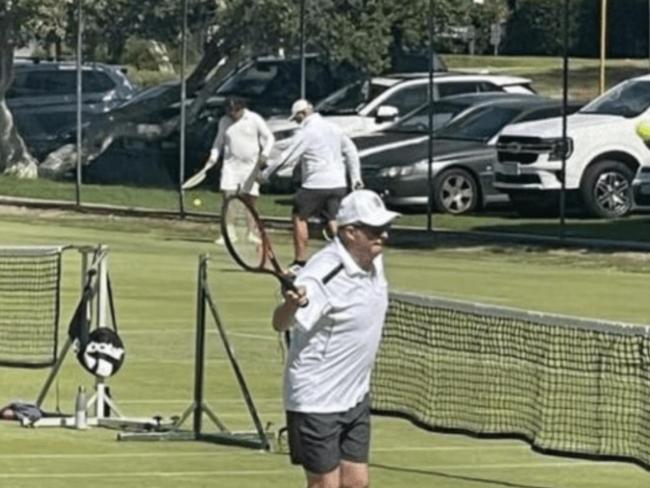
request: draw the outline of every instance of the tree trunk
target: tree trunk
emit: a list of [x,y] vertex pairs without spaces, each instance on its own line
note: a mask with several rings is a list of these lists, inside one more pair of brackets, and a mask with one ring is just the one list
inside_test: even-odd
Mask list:
[[13,59],[14,45],[12,41],[12,20],[9,13],[5,12],[0,18],[0,173],[9,174],[14,174],[22,178],[37,178],[37,162],[31,155],[19,134],[14,123],[12,115],[7,106],[5,99],[6,93],[13,79]]

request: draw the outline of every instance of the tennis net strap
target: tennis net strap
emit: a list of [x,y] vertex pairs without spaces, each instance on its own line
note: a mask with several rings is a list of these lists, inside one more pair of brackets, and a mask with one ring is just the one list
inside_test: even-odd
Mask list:
[[0,366],[6,366],[34,368],[51,366],[55,363],[57,355],[57,340],[60,298],[61,258],[61,248],[42,247],[0,247]]
[[375,413],[403,416],[426,428],[458,431],[479,434],[501,434],[524,438],[537,448],[550,451],[631,458],[650,466],[650,327],[618,323],[594,321],[404,294],[392,294],[382,342],[372,380],[373,409]]

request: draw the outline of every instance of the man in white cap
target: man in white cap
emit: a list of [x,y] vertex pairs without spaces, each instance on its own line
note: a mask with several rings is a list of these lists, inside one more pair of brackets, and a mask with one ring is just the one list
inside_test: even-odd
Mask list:
[[348,186],[354,189],[363,187],[358,152],[352,140],[337,126],[327,121],[318,114],[307,100],[300,99],[293,103],[290,119],[299,123],[300,127],[294,136],[290,145],[282,153],[276,161],[271,162],[261,175],[261,180],[266,180],[279,168],[286,165],[292,165],[299,161],[301,165],[301,186],[295,195],[292,213],[294,246],[294,262],[292,266],[294,270],[304,265],[308,256],[308,219],[313,216],[323,216],[327,221],[328,232],[332,236],[336,234],[336,224],[335,217],[341,200],[348,192]]
[[388,303],[388,288],[384,273],[382,253],[390,224],[399,214],[386,209],[380,197],[370,190],[356,190],[344,197],[337,214],[338,232],[335,239],[311,258],[296,278],[297,293],[287,290],[283,291],[284,301],[273,312],[273,328],[278,331],[291,330],[291,341],[284,377],[284,403],[292,464],[303,465],[309,487],[367,487],[370,428],[370,403],[369,394],[370,376],[380,341]]

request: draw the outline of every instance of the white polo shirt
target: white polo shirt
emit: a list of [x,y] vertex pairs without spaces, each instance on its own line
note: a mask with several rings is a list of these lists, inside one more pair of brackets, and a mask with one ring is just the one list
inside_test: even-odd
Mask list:
[[284,396],[285,410],[314,413],[327,413],[345,411],[359,403],[369,390],[371,371],[380,342],[388,301],[388,292],[381,255],[375,258],[372,273],[360,269],[338,238],[312,257],[298,275],[296,285],[305,287],[309,301],[308,306],[298,309],[292,331],[292,339],[284,375]]

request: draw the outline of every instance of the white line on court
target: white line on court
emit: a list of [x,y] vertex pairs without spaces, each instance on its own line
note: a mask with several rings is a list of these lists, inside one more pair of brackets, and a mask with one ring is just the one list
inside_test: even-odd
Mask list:
[[[229,336],[241,337],[275,342],[279,341],[278,337],[272,334],[258,334],[239,332],[234,332],[230,331],[226,333]],[[171,334],[188,334],[193,332],[193,329],[187,328],[181,329],[164,329],[155,331],[156,336]],[[153,330],[137,329],[133,330],[120,332],[120,334],[126,336],[144,335],[151,336]],[[208,331],[208,334],[212,334],[217,335],[217,331]]]
[[[157,477],[161,478],[195,476],[217,476],[221,477],[238,476],[258,476],[280,474],[288,474],[292,472],[292,468],[288,467],[286,469],[260,470],[229,470],[193,471],[171,471],[167,472],[155,471],[133,472],[116,472],[118,471],[83,473],[76,472],[58,473],[0,473],[0,479],[29,479],[52,478],[63,479],[102,478],[113,479],[117,477]],[[445,470],[450,471],[461,470],[465,471],[469,470],[478,471],[489,469],[540,469],[564,467],[609,467],[621,463],[609,462],[576,461],[572,462],[524,463],[490,464],[453,465],[438,465],[400,466],[405,469],[436,470]],[[374,469],[381,469],[381,466],[374,466]]]
[[125,453],[89,453],[67,454],[4,454],[0,455],[1,460],[10,459],[14,460],[49,459],[93,459],[146,458],[151,457],[155,458],[174,457],[195,457],[236,454],[237,455],[253,455],[258,454],[258,451],[246,451],[238,450],[202,451],[159,452],[151,451],[153,452]]
[[226,471],[222,470],[214,471],[182,471],[164,472],[158,471],[136,472],[104,472],[82,473],[75,472],[61,473],[0,473],[0,479],[38,479],[42,478],[57,479],[68,479],[101,478],[112,479],[118,477],[134,478],[151,477],[165,478],[195,476],[219,476],[223,477],[232,476],[258,476],[278,474],[287,474],[291,472],[291,467],[284,470],[250,470]]
[[[137,400],[120,400],[119,404],[172,404],[187,403],[189,399],[159,399]],[[221,399],[207,400],[208,402],[220,404],[227,403],[238,404],[244,402],[243,398],[237,398],[225,399]],[[254,401],[256,404],[261,403],[282,403],[282,398],[255,398]]]
[[[97,459],[128,458],[139,457],[143,458],[152,457],[196,457],[220,455],[244,455],[253,456],[261,453],[257,451],[226,450],[213,451],[186,451],[160,452],[154,451],[150,452],[130,453],[86,453],[64,454],[6,454],[0,455],[1,459],[25,460],[34,459]],[[458,451],[469,451],[484,450],[486,446],[450,446],[446,447],[442,446],[421,447],[403,446],[404,447],[380,448],[374,448],[370,450],[374,453],[379,452],[417,452]],[[506,446],[490,446],[489,450],[522,450],[531,447],[527,446],[504,445]],[[429,466],[419,466],[411,468],[416,469],[424,469]],[[448,465],[449,468],[457,466]],[[511,465],[503,465],[507,467]]]

